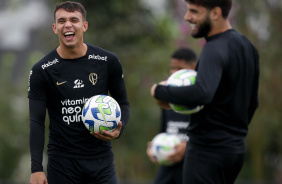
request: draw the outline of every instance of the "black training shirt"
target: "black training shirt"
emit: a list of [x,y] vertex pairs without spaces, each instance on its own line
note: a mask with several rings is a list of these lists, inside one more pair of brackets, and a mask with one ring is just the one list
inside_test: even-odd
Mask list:
[[198,72],[195,85],[184,87],[174,87],[158,85],[155,92],[155,96],[157,99],[172,103],[191,106],[200,105],[204,105],[204,108],[199,112],[191,116],[191,121],[188,128],[189,143],[193,146],[202,149],[210,149],[229,152],[243,153],[245,149],[244,139],[247,133],[249,124],[258,105],[259,56],[255,47],[251,44],[247,38],[230,28],[228,31],[208,37],[199,59],[196,70]]
[[74,59],[64,59],[60,57],[55,49],[33,66],[30,72],[29,81],[28,97],[30,100],[30,147],[32,163],[32,172],[42,171],[42,155],[44,144],[44,128],[45,112],[47,108],[50,121],[49,130],[48,154],[52,154],[72,158],[90,159],[104,156],[112,154],[111,145],[110,141],[103,141],[96,138],[87,130],[82,122],[81,113],[84,104],[90,97],[100,94],[110,95],[119,103],[121,110],[122,131],[128,122],[129,116],[129,105],[123,75],[122,66],[115,54],[92,45],[87,44],[88,48],[86,55],[80,58]]

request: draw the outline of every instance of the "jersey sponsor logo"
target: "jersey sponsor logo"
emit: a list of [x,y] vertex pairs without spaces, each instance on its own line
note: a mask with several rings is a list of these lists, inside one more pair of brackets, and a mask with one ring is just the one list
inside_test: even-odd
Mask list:
[[53,65],[59,62],[59,60],[55,58],[53,61],[49,61],[46,63],[45,63],[41,66],[43,70],[48,67]]
[[30,79],[33,72],[32,69],[29,74],[28,85],[28,91],[30,91]]
[[86,102],[89,99],[87,98],[81,98],[83,99],[78,99],[74,100],[66,99],[63,101],[61,101],[62,109],[62,113],[61,111],[63,118],[62,116],[63,121],[67,123],[69,125],[72,123],[77,123],[82,122],[82,113],[83,106]]
[[89,75],[89,79],[93,86],[94,85],[96,84],[98,79],[98,75],[95,73],[90,73]]
[[96,55],[93,54],[88,56],[88,60],[92,59],[96,60],[100,60],[107,61],[107,56],[104,56]]
[[60,82],[57,81],[56,85],[58,85],[58,86],[63,84],[67,82],[68,81]]
[[74,81],[75,86],[72,88],[83,88],[84,87],[83,80],[77,79]]
[[167,124],[166,132],[168,133],[177,135],[180,139],[182,141],[183,141],[187,142],[189,139],[189,137],[188,137],[186,132],[188,131],[186,130],[189,124],[189,122],[187,121],[184,122],[180,121],[169,121]]

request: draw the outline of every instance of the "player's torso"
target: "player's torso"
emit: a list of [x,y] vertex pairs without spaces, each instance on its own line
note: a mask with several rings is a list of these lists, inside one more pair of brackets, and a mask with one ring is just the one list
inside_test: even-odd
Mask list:
[[50,116],[55,115],[52,118],[58,121],[63,122],[68,125],[75,123],[82,123],[81,114],[83,106],[87,100],[91,97],[95,95],[102,94],[108,94],[108,62],[106,56],[96,55],[91,53],[81,58],[73,60],[67,60],[60,58],[55,58],[51,61],[56,61],[53,67],[48,70],[48,65],[46,69],[45,67],[46,73],[48,86],[47,101],[47,106]]
[[112,53],[94,46],[88,45],[88,49],[86,55],[80,58],[74,59],[62,59],[55,50],[52,51],[37,63],[35,64],[30,73],[29,82],[29,98],[33,99],[46,101],[46,106],[48,111],[50,123],[49,128],[49,135],[48,154],[53,154],[73,158],[93,158],[99,156],[111,155],[111,145],[109,141],[102,141],[92,136],[82,122],[82,110],[85,103],[88,99],[95,95],[102,94],[108,94],[108,85],[111,77],[116,69],[113,65],[119,62],[117,57]]

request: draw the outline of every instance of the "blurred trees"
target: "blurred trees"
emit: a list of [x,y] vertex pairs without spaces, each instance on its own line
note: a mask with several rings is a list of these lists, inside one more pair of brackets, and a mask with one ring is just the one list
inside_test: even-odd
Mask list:
[[277,1],[265,0],[256,2],[241,0],[235,1],[234,23],[239,31],[247,36],[255,45],[258,48],[260,56],[260,90],[259,88],[260,105],[250,126],[249,134],[247,137],[247,162],[244,170],[242,174],[246,178],[254,179],[258,181],[265,180],[277,180],[278,184],[282,182],[281,178],[282,172],[281,168],[282,164],[281,156],[282,150],[281,131],[282,127],[281,106],[282,100],[280,96],[282,89],[280,84],[282,77],[281,61],[282,55],[280,45],[282,42],[281,26],[282,26],[280,16],[282,12],[282,5],[281,1]]
[[15,62],[16,56],[12,53],[7,53],[2,55],[1,61],[0,76],[1,74],[0,81],[1,88],[0,91],[0,145],[0,178],[9,178],[12,176],[13,172],[18,165],[19,160],[21,159],[21,155],[28,151],[27,144],[28,146],[28,121],[27,110],[23,110],[27,108],[25,101],[26,97],[22,87],[11,85],[12,81],[11,78],[12,76],[10,72]]
[[[196,40],[190,37],[188,24],[183,21],[183,17],[186,10],[186,4],[181,0],[176,0],[165,3],[163,8],[160,4],[159,9],[164,8],[164,13],[156,14],[157,9],[151,9],[145,6],[143,0],[79,0],[86,8],[88,15],[89,28],[85,35],[85,42],[93,44],[115,53],[119,58],[123,66],[126,83],[131,109],[131,117],[122,137],[112,142],[116,160],[117,172],[121,180],[150,180],[154,177],[157,167],[149,161],[146,155],[147,141],[151,140],[158,131],[159,125],[159,109],[153,102],[149,92],[152,84],[165,78],[168,74],[168,64],[171,53],[180,46],[188,46],[194,49],[199,55],[202,45],[206,42],[202,39]],[[282,172],[281,167],[282,150],[280,105],[282,100],[279,96],[282,92],[280,83],[282,71],[281,63],[282,53],[279,45],[282,41],[280,16],[282,12],[282,3],[278,0],[266,0],[255,2],[248,0],[234,0],[231,21],[234,28],[249,38],[259,50],[261,74],[260,79],[260,106],[250,126],[250,131],[247,137],[247,155],[244,167],[240,175],[240,179],[261,181],[278,179]],[[48,1],[50,8],[50,19],[46,21],[46,26],[39,31],[33,31],[33,43],[24,51],[27,56],[23,61],[17,53],[10,51],[0,51],[0,132],[0,179],[14,179],[16,169],[19,164],[21,157],[29,152],[28,142],[29,126],[28,116],[27,89],[28,76],[31,66],[52,49],[58,45],[57,36],[53,34],[51,27],[53,16],[51,12],[57,0]],[[13,80],[12,70],[19,62],[23,62],[22,67],[15,72],[21,78],[17,81]],[[28,161],[25,169],[29,170],[30,166]]]

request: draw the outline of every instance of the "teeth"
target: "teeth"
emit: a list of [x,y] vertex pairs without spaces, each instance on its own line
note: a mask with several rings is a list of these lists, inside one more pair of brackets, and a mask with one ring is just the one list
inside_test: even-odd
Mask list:
[[75,33],[73,32],[68,32],[64,34],[65,36],[72,35]]
[[193,28],[191,29],[196,28],[196,24],[190,24],[190,28]]

